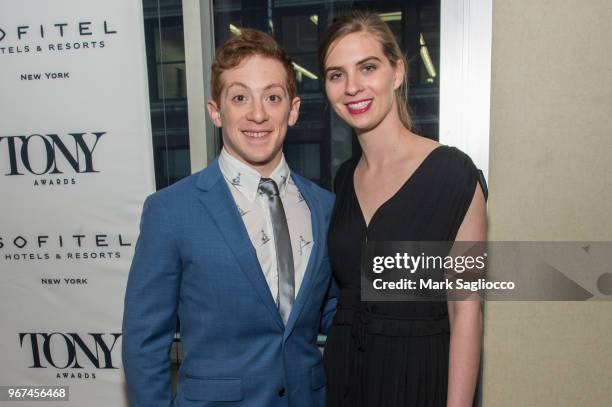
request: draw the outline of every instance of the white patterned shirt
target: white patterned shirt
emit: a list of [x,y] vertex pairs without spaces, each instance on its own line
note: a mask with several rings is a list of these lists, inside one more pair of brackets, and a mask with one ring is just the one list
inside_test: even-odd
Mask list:
[[[223,148],[219,157],[220,168],[240,213],[252,244],[255,249],[258,260],[273,298],[277,302],[278,286],[278,274],[275,244],[267,197],[258,191],[261,174],[252,168],[232,156]],[[300,192],[290,176],[290,169],[283,156],[280,162],[269,177],[276,182],[287,220],[293,255],[295,278],[295,295],[297,296],[305,273],[313,244],[311,218],[310,210]]]

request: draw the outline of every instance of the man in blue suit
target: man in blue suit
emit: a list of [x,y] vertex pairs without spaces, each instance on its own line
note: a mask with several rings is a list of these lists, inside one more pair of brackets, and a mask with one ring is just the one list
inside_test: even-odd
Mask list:
[[[127,285],[123,327],[123,359],[130,402],[136,407],[175,406],[276,406],[301,407],[324,406],[326,378],[316,342],[318,333],[326,331],[335,310],[335,294],[325,242],[333,201],[333,195],[290,171],[281,151],[286,130],[297,121],[300,101],[296,94],[296,78],[289,58],[270,36],[255,30],[243,29],[241,35],[233,37],[218,49],[212,69],[212,99],[207,107],[215,126],[222,128],[224,147],[221,155],[204,170],[150,196],[144,204],[140,234]],[[169,354],[178,316],[180,321],[183,358],[179,371],[176,398],[172,397]]]

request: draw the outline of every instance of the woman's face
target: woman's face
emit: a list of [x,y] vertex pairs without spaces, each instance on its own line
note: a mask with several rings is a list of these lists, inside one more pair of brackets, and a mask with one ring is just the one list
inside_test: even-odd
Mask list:
[[359,32],[346,35],[333,43],[330,47],[325,62],[325,87],[327,96],[337,114],[351,126],[359,132],[369,131],[375,128],[396,109],[394,92],[402,83],[404,68],[399,62],[394,68],[383,53],[381,43],[372,35],[365,32]]

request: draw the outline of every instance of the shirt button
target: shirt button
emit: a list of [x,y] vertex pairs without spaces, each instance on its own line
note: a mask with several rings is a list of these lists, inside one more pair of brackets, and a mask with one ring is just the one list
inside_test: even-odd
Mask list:
[[278,396],[280,397],[284,397],[286,394],[286,390],[285,388],[281,388],[278,392]]

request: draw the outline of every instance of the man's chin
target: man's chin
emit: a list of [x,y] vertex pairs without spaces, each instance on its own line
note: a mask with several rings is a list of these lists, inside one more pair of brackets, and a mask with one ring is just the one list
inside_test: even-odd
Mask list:
[[278,158],[275,156],[270,156],[266,157],[250,157],[247,159],[247,163],[252,166],[256,167],[260,167],[270,165],[274,163],[277,163],[280,159],[280,155]]
[[277,166],[281,159],[282,155],[282,150],[278,153],[269,155],[261,156],[252,156],[246,157],[246,163],[261,173],[262,171],[265,172],[272,171]]

